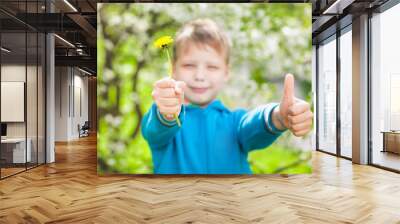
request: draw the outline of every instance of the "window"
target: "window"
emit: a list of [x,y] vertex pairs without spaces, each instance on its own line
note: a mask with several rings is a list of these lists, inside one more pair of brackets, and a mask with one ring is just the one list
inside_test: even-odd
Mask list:
[[350,158],[352,157],[352,38],[351,25],[343,30],[340,39],[340,123],[340,151],[342,156]]
[[400,20],[400,6],[399,4],[379,14],[375,14],[371,19],[371,27],[372,31],[371,44],[371,69],[371,92],[370,105],[371,127],[372,152],[370,155],[373,164],[397,170],[400,170],[400,98],[400,64],[398,58],[398,54],[400,51],[400,32],[397,28]]
[[319,115],[318,124],[319,128],[318,132],[318,146],[320,150],[332,153],[336,153],[336,39],[335,41],[336,36],[333,36],[326,41],[327,42],[321,44],[318,49],[318,117]]

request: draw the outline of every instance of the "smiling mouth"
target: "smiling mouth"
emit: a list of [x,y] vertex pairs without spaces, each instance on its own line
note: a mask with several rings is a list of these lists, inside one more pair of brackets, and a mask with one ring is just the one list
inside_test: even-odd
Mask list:
[[204,93],[209,89],[207,88],[202,88],[194,87],[190,87],[193,92],[196,93],[200,94]]

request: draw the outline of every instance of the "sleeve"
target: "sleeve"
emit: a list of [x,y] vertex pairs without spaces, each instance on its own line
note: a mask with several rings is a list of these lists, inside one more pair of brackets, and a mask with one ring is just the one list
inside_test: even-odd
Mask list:
[[252,110],[245,113],[240,117],[239,122],[237,128],[238,141],[244,151],[248,152],[252,150],[258,149],[262,149],[268,146],[274,142],[285,130],[280,130],[275,127],[272,121],[272,113],[274,109],[279,104],[275,103],[271,103],[266,105],[260,106]]
[[[153,103],[149,111],[145,115],[142,120],[141,129],[143,136],[150,146],[158,148],[162,146],[166,145],[172,140],[175,135],[180,129],[175,120],[170,121],[164,118],[160,113],[157,106]],[[181,125],[183,125],[185,116],[185,107],[183,104],[180,114],[178,116],[181,122]]]

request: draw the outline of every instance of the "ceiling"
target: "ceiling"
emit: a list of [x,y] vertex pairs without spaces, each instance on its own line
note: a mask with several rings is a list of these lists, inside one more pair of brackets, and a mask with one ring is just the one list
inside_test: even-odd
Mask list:
[[[130,1],[112,0],[47,0],[48,3],[46,7],[46,0],[36,0],[32,1],[20,0],[0,0],[0,19],[2,32],[9,33],[25,32],[25,28],[42,32],[53,32],[58,35],[55,39],[56,64],[61,66],[68,65],[78,66],[89,71],[94,74],[96,73],[96,52],[97,2],[128,2]],[[331,35],[339,28],[347,25],[351,23],[352,17],[364,12],[375,9],[389,0],[295,0],[291,2],[312,2],[312,35],[314,44]],[[5,38],[9,38],[9,42],[16,42],[9,47],[15,48],[17,52],[22,52],[21,46],[24,46],[24,41],[12,34],[7,34]],[[267,2],[288,2],[290,1],[276,0],[270,0]],[[27,53],[33,51],[29,48],[34,45],[28,45]]]
[[29,32],[53,32],[56,34],[55,39],[55,60],[56,66],[78,66],[92,74],[96,74],[96,28],[97,24],[96,11],[97,0],[47,0],[47,6],[45,0],[36,0],[32,1],[20,0],[0,0],[0,18],[2,34],[2,45],[13,50],[7,55],[10,60],[26,55],[30,58],[34,55],[37,47],[29,43],[25,53],[25,35],[18,35],[18,33],[28,31],[28,43],[33,37]]
[[352,18],[361,14],[371,12],[381,6],[389,0],[312,0],[312,29],[313,45],[325,39],[335,33],[339,29],[341,29],[352,23]]

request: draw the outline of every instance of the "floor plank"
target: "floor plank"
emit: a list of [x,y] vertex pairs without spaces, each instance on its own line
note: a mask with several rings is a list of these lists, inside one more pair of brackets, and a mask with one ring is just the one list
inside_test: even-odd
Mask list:
[[277,175],[239,176],[190,176],[186,177],[172,176],[96,176],[96,140],[94,136],[77,141],[56,145],[56,163],[42,166],[0,181],[0,223],[375,223],[400,223],[400,175],[369,166],[354,165],[350,161],[317,152],[313,156],[313,175],[295,175],[283,176]]

